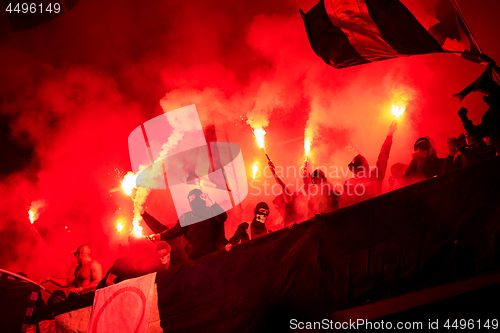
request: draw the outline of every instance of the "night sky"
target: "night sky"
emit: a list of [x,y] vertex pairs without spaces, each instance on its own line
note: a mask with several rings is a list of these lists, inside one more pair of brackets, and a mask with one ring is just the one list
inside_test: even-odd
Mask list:
[[[299,167],[304,159],[303,148],[304,133],[307,128],[314,133],[311,154],[312,164],[345,169],[355,154],[362,153],[373,166],[392,120],[391,105],[404,99],[408,111],[400,118],[388,166],[398,162],[409,163],[415,139],[426,134],[435,140],[439,158],[447,155],[446,139],[463,131],[457,112],[462,105],[468,108],[470,118],[477,124],[486,108],[479,95],[471,94],[462,103],[452,97],[481,74],[485,67],[450,54],[434,54],[395,59],[338,70],[328,66],[311,50],[298,9],[309,10],[317,1],[197,1],[107,2],[87,0],[57,19],[28,30],[12,33],[5,11],[0,14],[0,145],[3,156],[0,166],[0,253],[0,268],[25,272],[36,281],[47,275],[58,275],[75,262],[71,252],[84,242],[94,249],[94,257],[107,269],[128,244],[128,231],[116,231],[117,220],[130,224],[133,206],[131,199],[120,190],[120,181],[131,168],[127,140],[130,132],[151,118],[186,105],[196,104],[203,125],[223,126],[230,141],[241,146],[249,181],[253,162],[259,162],[261,170],[266,163],[265,157],[256,144],[248,120],[265,128],[267,150],[276,165]],[[484,53],[500,62],[500,31],[496,24],[500,2],[491,0],[461,1],[458,5]],[[146,202],[147,210],[166,224],[173,225],[176,220],[169,191],[152,191]],[[274,196],[258,195],[252,189],[243,203],[245,220],[251,220],[255,203],[264,200],[270,204]],[[27,211],[33,205],[39,206],[39,217],[31,228]],[[240,221],[228,221],[225,235],[231,236]],[[300,179],[289,173],[283,178],[296,189]],[[258,187],[267,179],[262,175],[253,186]],[[344,177],[341,173],[334,182],[343,183]],[[276,210],[270,216],[276,221]]]

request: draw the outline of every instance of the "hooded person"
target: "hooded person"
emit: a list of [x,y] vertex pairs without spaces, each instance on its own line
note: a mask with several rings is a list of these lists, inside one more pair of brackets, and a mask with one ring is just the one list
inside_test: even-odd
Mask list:
[[[269,216],[270,211],[268,206],[266,202],[261,202],[256,205],[254,212],[254,218],[250,224],[246,222],[240,224],[236,230],[234,235],[226,246],[226,251],[231,251],[232,246],[259,237],[268,233],[265,223]],[[250,227],[250,237],[247,231]]]
[[495,149],[497,155],[500,154],[500,85],[492,79],[492,68],[496,71],[500,71],[493,60],[490,57],[490,64],[486,70],[479,78],[460,93],[453,95],[461,100],[469,93],[473,91],[480,92],[483,96],[483,100],[489,107],[483,116],[480,124],[476,125],[468,118],[468,110],[462,107],[458,112],[458,115],[461,119],[465,130],[477,140],[488,137]]
[[311,185],[309,188],[308,216],[313,216],[317,214],[325,213],[333,211],[339,209],[339,197],[340,193],[338,193],[331,183],[327,179],[325,173],[321,169],[317,168],[311,174]]
[[388,180],[389,184],[389,191],[391,191],[403,187],[404,185],[403,177],[405,172],[408,167],[408,165],[399,162],[394,164],[391,167],[391,175]]
[[437,157],[437,152],[434,148],[434,141],[429,137],[420,137],[414,144],[414,152],[412,155],[412,159],[404,175],[405,184],[410,184],[442,174],[445,160],[446,159]]
[[391,123],[388,134],[381,148],[377,161],[376,167],[372,170],[370,167],[368,162],[364,156],[360,154],[356,155],[348,166],[353,175],[353,177],[345,181],[341,200],[342,208],[368,199],[381,194],[383,181],[386,173],[390,151],[392,146],[394,132],[397,130],[397,122],[395,121]]
[[225,238],[224,223],[227,219],[227,213],[215,202],[211,199],[207,193],[203,193],[200,189],[192,189],[187,196],[191,209],[192,210],[180,216],[175,226],[160,233],[153,234],[147,237],[154,241],[169,241],[178,237],[185,236],[187,241],[185,251],[190,260],[194,260],[209,253],[223,249],[227,241]]
[[295,192],[291,192],[289,184],[288,186],[277,173],[276,168],[273,162],[269,161],[268,165],[276,181],[277,185],[281,188],[282,192],[272,201],[274,206],[277,210],[283,222],[283,227],[288,227],[294,223],[303,221],[307,219],[307,197],[302,188]]
[[[302,167],[302,173],[304,184],[304,199],[307,203],[307,211],[306,218],[313,218],[316,214],[327,213],[339,209],[339,201],[340,191],[329,182],[324,172],[320,168],[316,168],[312,173],[309,173],[307,160],[305,161]],[[306,206],[301,204],[300,207],[304,207]]]

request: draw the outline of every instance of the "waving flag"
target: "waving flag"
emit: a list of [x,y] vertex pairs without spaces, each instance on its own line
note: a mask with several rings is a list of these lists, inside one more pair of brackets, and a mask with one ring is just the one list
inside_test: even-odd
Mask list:
[[336,68],[342,68],[392,58],[413,55],[449,51],[479,54],[478,48],[467,31],[466,26],[451,0],[322,0],[307,13],[301,12],[312,48],[326,63]]
[[88,333],[109,332],[132,332],[136,333],[147,332],[150,320],[151,308],[154,295],[154,286],[156,273],[152,273],[138,278],[130,279],[102,289],[98,289],[95,294],[93,308],[87,331]]

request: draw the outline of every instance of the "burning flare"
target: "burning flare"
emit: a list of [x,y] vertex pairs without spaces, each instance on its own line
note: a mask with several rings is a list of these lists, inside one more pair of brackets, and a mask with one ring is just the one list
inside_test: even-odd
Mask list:
[[121,183],[122,184],[122,188],[125,193],[130,196],[132,194],[132,190],[136,187],[136,180],[137,176],[132,172],[128,172],[124,177]]
[[304,142],[304,149],[306,158],[308,157],[310,150],[311,146],[311,142],[310,142],[309,138],[306,138]]
[[403,106],[398,106],[393,104],[392,107],[392,112],[395,117],[398,118],[404,113],[405,109],[405,107]]
[[118,231],[119,232],[121,232],[122,231],[124,227],[122,223],[120,222],[118,222],[116,226],[116,227]]
[[257,171],[258,171],[258,162],[255,162],[252,167],[253,175],[253,179],[255,179]]
[[35,201],[31,202],[31,204],[28,213],[31,224],[34,224],[34,220],[35,222],[39,217],[39,216],[42,212],[43,209],[45,205],[45,201],[42,199]]
[[137,238],[139,238],[143,237],[143,232],[142,234],[143,229],[139,224],[139,219],[134,218],[133,223],[133,227],[132,231],[133,235]]
[[264,137],[266,133],[261,127],[260,129],[256,129],[254,130],[254,134],[256,138],[258,146],[261,148],[265,148],[264,139]]

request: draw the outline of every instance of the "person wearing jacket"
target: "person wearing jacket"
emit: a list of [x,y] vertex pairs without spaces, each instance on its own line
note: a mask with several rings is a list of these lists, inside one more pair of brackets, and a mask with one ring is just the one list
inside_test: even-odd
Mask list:
[[226,242],[224,231],[224,224],[227,219],[227,213],[215,202],[211,199],[207,193],[203,193],[200,189],[194,189],[189,192],[188,197],[189,203],[192,210],[180,216],[175,226],[160,233],[153,234],[147,237],[154,241],[169,241],[178,237],[185,236],[187,241],[185,251],[190,260],[196,259],[209,253],[224,249]]

